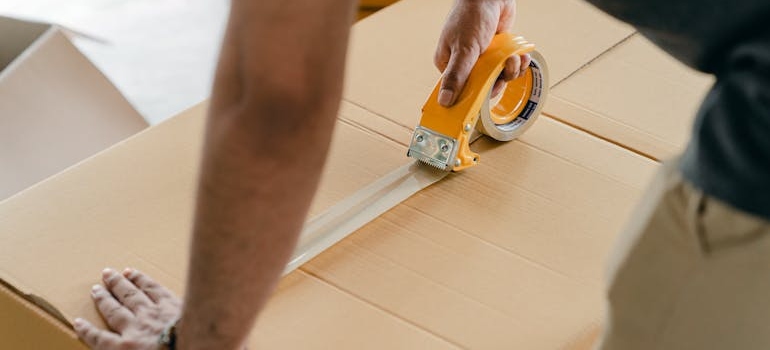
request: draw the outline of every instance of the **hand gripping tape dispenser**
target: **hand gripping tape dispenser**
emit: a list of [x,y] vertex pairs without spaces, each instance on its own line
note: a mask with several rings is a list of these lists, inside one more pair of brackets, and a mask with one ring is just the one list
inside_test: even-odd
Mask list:
[[[453,106],[448,108],[438,105],[439,82],[423,107],[420,124],[415,129],[407,155],[437,168],[447,171],[459,171],[477,164],[480,158],[478,154],[470,150],[469,144],[474,141],[483,134],[499,141],[511,141],[519,136],[534,123],[539,114],[547,94],[548,73],[543,57],[534,50],[534,46],[521,37],[506,33],[502,33],[495,36],[487,49],[479,58],[472,70],[463,90]],[[508,57],[527,54],[531,56],[532,60],[524,75],[507,83],[505,89],[494,99],[491,95],[492,89]]]

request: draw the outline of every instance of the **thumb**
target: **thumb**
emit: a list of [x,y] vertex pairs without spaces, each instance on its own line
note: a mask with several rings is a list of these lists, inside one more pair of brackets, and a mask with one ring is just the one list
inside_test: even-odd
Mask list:
[[451,107],[456,101],[463,89],[465,85],[471,70],[480,54],[477,48],[469,46],[458,48],[453,48],[447,67],[444,72],[438,97],[438,103],[445,107]]

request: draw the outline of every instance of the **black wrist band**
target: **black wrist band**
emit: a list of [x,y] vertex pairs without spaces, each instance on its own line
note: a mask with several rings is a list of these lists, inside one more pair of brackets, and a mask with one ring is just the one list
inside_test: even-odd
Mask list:
[[158,340],[158,344],[160,345],[160,349],[169,350],[176,350],[176,331],[178,320],[177,320],[165,329],[161,334]]

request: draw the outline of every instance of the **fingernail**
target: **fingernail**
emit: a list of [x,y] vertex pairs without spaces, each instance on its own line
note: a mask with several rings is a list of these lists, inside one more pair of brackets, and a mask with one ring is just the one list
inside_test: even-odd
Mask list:
[[439,94],[438,99],[439,104],[445,107],[449,107],[451,105],[453,98],[454,93],[452,90],[448,89],[442,89]]
[[102,272],[102,277],[105,278],[105,279],[110,277],[115,274],[115,270],[114,270],[111,268],[105,268]]
[[94,294],[95,294],[102,290],[102,286],[97,284],[98,285],[93,285],[91,289],[91,293]]
[[132,276],[135,272],[136,270],[132,268],[126,268],[123,270],[123,274],[125,277],[129,277]]
[[73,322],[73,326],[76,328],[80,328],[84,326],[85,325],[85,321],[81,318],[75,318]]

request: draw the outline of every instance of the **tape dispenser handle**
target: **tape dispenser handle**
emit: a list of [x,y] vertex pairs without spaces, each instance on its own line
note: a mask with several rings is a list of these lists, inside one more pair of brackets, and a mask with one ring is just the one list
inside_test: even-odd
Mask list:
[[[504,68],[505,63],[508,58],[515,55],[523,55],[534,51],[535,45],[526,41],[523,37],[508,33],[502,33],[494,36],[490,45],[480,56],[470,73],[465,86],[453,106],[447,108],[438,104],[438,96],[441,85],[441,80],[437,83],[433,91],[423,107],[420,125],[437,132],[457,139],[459,144],[456,161],[452,170],[457,171],[475,165],[479,159],[479,155],[471,151],[469,145],[471,133],[477,124],[480,110],[489,101],[489,94],[495,82]],[[512,116],[496,113],[501,118],[509,118]]]

